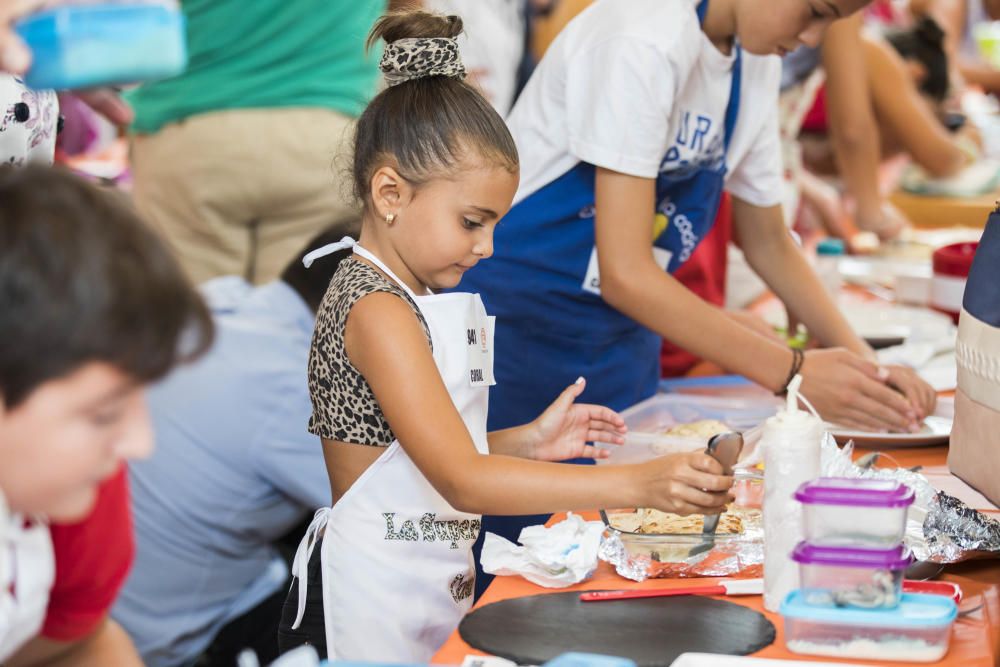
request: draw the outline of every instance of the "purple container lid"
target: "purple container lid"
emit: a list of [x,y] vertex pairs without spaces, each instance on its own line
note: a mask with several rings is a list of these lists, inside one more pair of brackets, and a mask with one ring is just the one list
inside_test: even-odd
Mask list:
[[822,477],[802,484],[794,494],[795,499],[804,504],[816,504],[882,508],[907,507],[915,501],[915,493],[911,488],[898,481],[869,479]]
[[912,563],[913,557],[909,548],[904,545],[900,545],[887,549],[864,549],[848,547],[830,547],[816,545],[803,541],[796,546],[791,555],[792,559],[801,564],[896,570],[904,570]]

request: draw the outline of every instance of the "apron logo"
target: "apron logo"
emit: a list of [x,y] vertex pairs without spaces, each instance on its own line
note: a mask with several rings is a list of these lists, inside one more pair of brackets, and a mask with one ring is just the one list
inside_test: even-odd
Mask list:
[[418,541],[418,535],[412,520],[408,520],[404,521],[399,531],[395,531],[394,522],[395,513],[383,513],[383,517],[385,518],[387,531],[384,539],[388,541]]
[[467,329],[467,344],[470,346],[475,346],[477,343],[477,333],[475,329]]
[[694,232],[693,225],[688,217],[682,213],[678,213],[676,205],[668,198],[664,198],[658,206],[660,213],[655,217],[664,216],[668,222],[672,222],[679,236],[682,247],[679,256],[679,261],[683,263],[689,260],[699,242],[698,236]]
[[488,350],[487,333],[485,327],[480,329],[480,334],[481,348],[483,353],[486,353]]
[[472,383],[484,383],[484,374],[482,369],[470,369],[470,379]]
[[466,580],[466,574],[458,574],[452,581],[449,587],[450,592],[455,602],[460,603],[464,600],[470,598],[473,593],[475,579],[472,577]]
[[481,527],[481,519],[443,520],[436,520],[436,513],[424,513],[418,522],[419,532],[413,519],[404,520],[399,530],[395,528],[396,513],[382,513],[386,523],[385,541],[403,541],[448,542],[450,549],[459,549],[459,542],[473,542],[478,538]]

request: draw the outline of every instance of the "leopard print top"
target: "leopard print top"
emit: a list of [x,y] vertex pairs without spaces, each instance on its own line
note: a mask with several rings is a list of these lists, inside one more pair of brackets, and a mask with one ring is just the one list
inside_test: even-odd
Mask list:
[[318,311],[308,364],[308,382],[313,409],[308,428],[309,432],[333,441],[372,446],[388,446],[396,439],[368,383],[347,357],[344,342],[344,332],[350,310],[359,299],[372,293],[385,292],[397,295],[413,307],[431,345],[430,333],[425,320],[409,294],[370,265],[350,256],[342,261],[333,278]]

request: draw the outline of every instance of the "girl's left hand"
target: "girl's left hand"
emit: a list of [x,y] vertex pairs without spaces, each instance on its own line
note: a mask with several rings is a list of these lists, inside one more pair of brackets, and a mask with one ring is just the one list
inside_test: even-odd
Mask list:
[[533,440],[532,459],[548,461],[558,461],[576,458],[608,458],[610,450],[593,446],[586,443],[596,441],[618,445],[623,444],[627,429],[624,421],[617,413],[606,407],[588,404],[575,404],[575,399],[584,391],[586,383],[582,376],[577,382],[569,386],[531,425],[534,436]]

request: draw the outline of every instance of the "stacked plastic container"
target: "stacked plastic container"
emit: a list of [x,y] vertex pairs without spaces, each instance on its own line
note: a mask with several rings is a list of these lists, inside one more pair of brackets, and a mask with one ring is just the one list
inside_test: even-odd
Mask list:
[[791,558],[799,564],[800,588],[788,595],[781,606],[786,643],[790,651],[802,654],[910,662],[936,662],[947,653],[953,621],[958,613],[955,601],[938,595],[902,593],[903,574],[914,558],[903,542],[907,512],[914,501],[914,491],[897,481],[838,478],[819,478],[800,486],[794,497],[803,505],[805,539],[795,547]]

